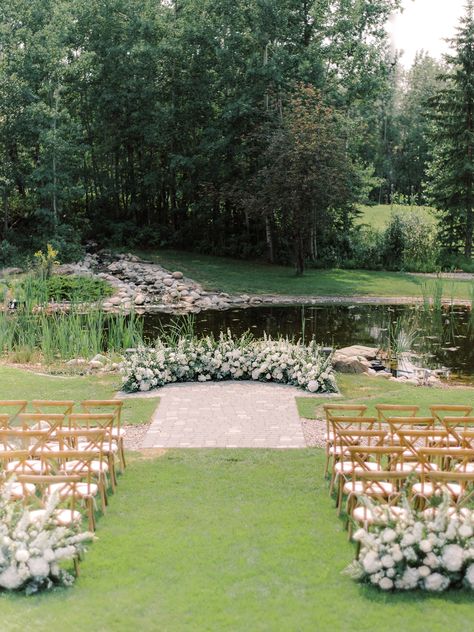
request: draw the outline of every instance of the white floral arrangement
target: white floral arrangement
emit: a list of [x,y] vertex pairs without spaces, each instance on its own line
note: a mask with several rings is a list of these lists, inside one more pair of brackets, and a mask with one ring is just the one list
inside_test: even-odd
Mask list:
[[65,562],[70,561],[85,551],[85,543],[94,539],[93,533],[80,532],[80,526],[66,527],[57,525],[54,516],[58,500],[56,496],[51,496],[44,512],[39,517],[23,505],[21,501],[11,499],[11,487],[14,481],[9,481],[3,486],[0,498],[0,589],[11,591],[22,591],[27,594],[32,594],[42,590],[48,590],[56,586],[70,586],[74,581],[74,576],[59,565]]
[[[442,592],[450,588],[464,587],[474,590],[474,511],[464,507],[457,512],[450,508],[449,497],[446,493],[440,506],[436,508],[432,507],[422,512],[414,511],[405,499],[402,514],[395,522],[387,520],[385,525],[373,526],[370,531],[362,528],[356,531],[353,537],[361,546],[359,557],[344,572],[359,581],[371,584],[384,591],[405,591],[418,589],[431,592]],[[370,511],[374,508],[369,499],[364,499]]]
[[192,337],[181,337],[173,344],[158,340],[153,348],[140,348],[127,354],[122,367],[124,375],[123,388],[127,392],[146,391],[174,382],[179,382],[239,379],[281,383],[294,385],[311,392],[337,392],[337,387],[331,363],[331,357],[323,354],[317,344],[311,341],[308,345],[299,342],[295,343],[285,339],[274,340],[268,337],[261,339],[254,339],[246,335],[239,338],[233,338],[230,333],[222,334],[217,339],[211,336],[199,339]]

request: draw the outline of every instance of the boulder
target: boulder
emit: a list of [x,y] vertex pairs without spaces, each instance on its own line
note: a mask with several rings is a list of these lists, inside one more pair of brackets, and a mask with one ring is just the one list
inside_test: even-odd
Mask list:
[[339,351],[337,352],[345,356],[354,356],[358,357],[360,356],[368,360],[372,360],[376,358],[379,350],[377,348],[369,347],[361,345],[353,345],[348,347],[337,350]]
[[108,302],[113,306],[117,306],[121,304],[122,300],[120,296],[114,296],[110,298]]
[[182,279],[184,275],[183,274],[183,273],[179,271],[175,271],[172,273],[172,277],[175,279]]
[[137,294],[137,295],[134,300],[135,305],[143,305],[145,302],[145,296],[142,294]]
[[335,371],[342,373],[358,374],[367,372],[371,367],[370,362],[362,356],[347,356],[338,351],[333,355],[333,366]]

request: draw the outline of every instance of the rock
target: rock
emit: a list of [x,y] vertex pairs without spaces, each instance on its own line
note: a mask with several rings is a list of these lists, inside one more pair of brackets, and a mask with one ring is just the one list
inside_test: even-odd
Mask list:
[[123,266],[121,263],[117,262],[113,262],[107,266],[107,270],[108,270],[111,272],[117,272],[122,270]]
[[101,362],[93,360],[92,359],[89,363],[89,367],[93,369],[99,369],[103,367],[103,365]]
[[432,375],[431,375],[427,378],[426,382],[428,386],[435,387],[441,385],[442,383],[436,376]]
[[109,299],[109,303],[113,306],[117,306],[121,304],[122,300],[120,296],[114,296]]
[[183,273],[179,271],[175,271],[172,273],[172,277],[175,279],[182,279],[184,275],[183,274]]
[[66,362],[66,365],[71,366],[78,366],[86,364],[88,362],[83,358],[75,358],[77,359],[72,359]]
[[347,373],[358,374],[367,372],[371,367],[370,362],[361,356],[348,356],[344,355],[338,350],[333,357],[333,366],[335,371],[342,373]]
[[145,302],[145,297],[143,294],[139,294],[135,297],[134,301],[135,305],[143,305]]
[[372,368],[368,368],[366,372],[368,375],[375,376],[377,375],[377,371],[376,371],[373,369]]
[[107,357],[101,354],[96,354],[92,359],[91,361],[99,362],[102,364],[106,364],[108,361]]
[[168,287],[170,287],[172,286],[174,282],[172,278],[171,277],[167,277],[163,279],[163,284]]
[[420,384],[418,379],[416,378],[407,378],[405,381],[405,383],[414,385],[415,386],[419,386]]
[[386,371],[376,371],[376,375],[377,377],[381,377],[386,379],[390,379],[392,376],[390,372]]
[[353,345],[348,347],[344,348],[338,350],[338,354],[339,353],[346,356],[361,356],[368,360],[373,360],[377,357],[378,349],[361,345]]
[[250,302],[250,305],[258,305],[262,303],[262,300],[260,298],[256,297],[252,297],[249,302]]
[[250,297],[248,295],[244,294],[240,296],[241,300],[245,302],[249,302],[250,301]]

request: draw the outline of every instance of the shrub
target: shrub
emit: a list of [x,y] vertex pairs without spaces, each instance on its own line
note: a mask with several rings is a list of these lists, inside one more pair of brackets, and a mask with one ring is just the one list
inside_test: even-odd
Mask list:
[[349,566],[346,572],[356,580],[374,585],[385,591],[418,589],[434,592],[443,592],[449,587],[466,587],[474,590],[474,513],[471,509],[463,508],[456,512],[451,511],[449,494],[445,494],[440,507],[421,511],[413,511],[405,497],[403,509],[397,521],[391,520],[389,512],[365,499],[368,511],[379,520],[379,524],[372,527],[371,531],[361,528],[354,535],[354,540],[361,542],[361,551],[358,559]]
[[300,343],[292,343],[285,339],[275,340],[267,338],[258,341],[247,335],[235,340],[230,333],[221,334],[218,340],[211,336],[200,339],[181,337],[174,342],[158,340],[155,348],[142,348],[127,355],[122,369],[125,374],[123,388],[128,391],[147,391],[171,382],[177,382],[240,379],[270,381],[295,385],[312,392],[335,392],[337,389],[330,358],[322,354],[314,341],[307,345]]
[[17,289],[18,298],[34,304],[41,304],[50,301],[94,302],[111,295],[113,291],[110,285],[100,278],[72,275],[54,275],[46,279],[33,277],[30,275],[23,280]]

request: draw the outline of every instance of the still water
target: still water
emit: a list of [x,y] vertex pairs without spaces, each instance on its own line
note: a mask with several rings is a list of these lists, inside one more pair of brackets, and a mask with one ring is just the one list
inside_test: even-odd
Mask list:
[[[449,368],[456,379],[474,382],[474,318],[468,308],[453,306],[441,311],[424,311],[421,307],[393,305],[320,305],[316,306],[264,306],[224,311],[206,311],[195,315],[194,329],[197,335],[212,333],[217,336],[220,331],[230,330],[235,336],[250,330],[257,338],[265,333],[274,337],[283,336],[296,339],[303,338],[308,341],[313,338],[323,346],[338,348],[354,344],[377,346],[387,335],[388,328],[399,319],[412,331],[416,332],[412,348],[421,357],[414,363],[432,368]],[[145,316],[145,333],[148,338],[155,338],[163,326],[178,318],[165,314],[150,314]]]

